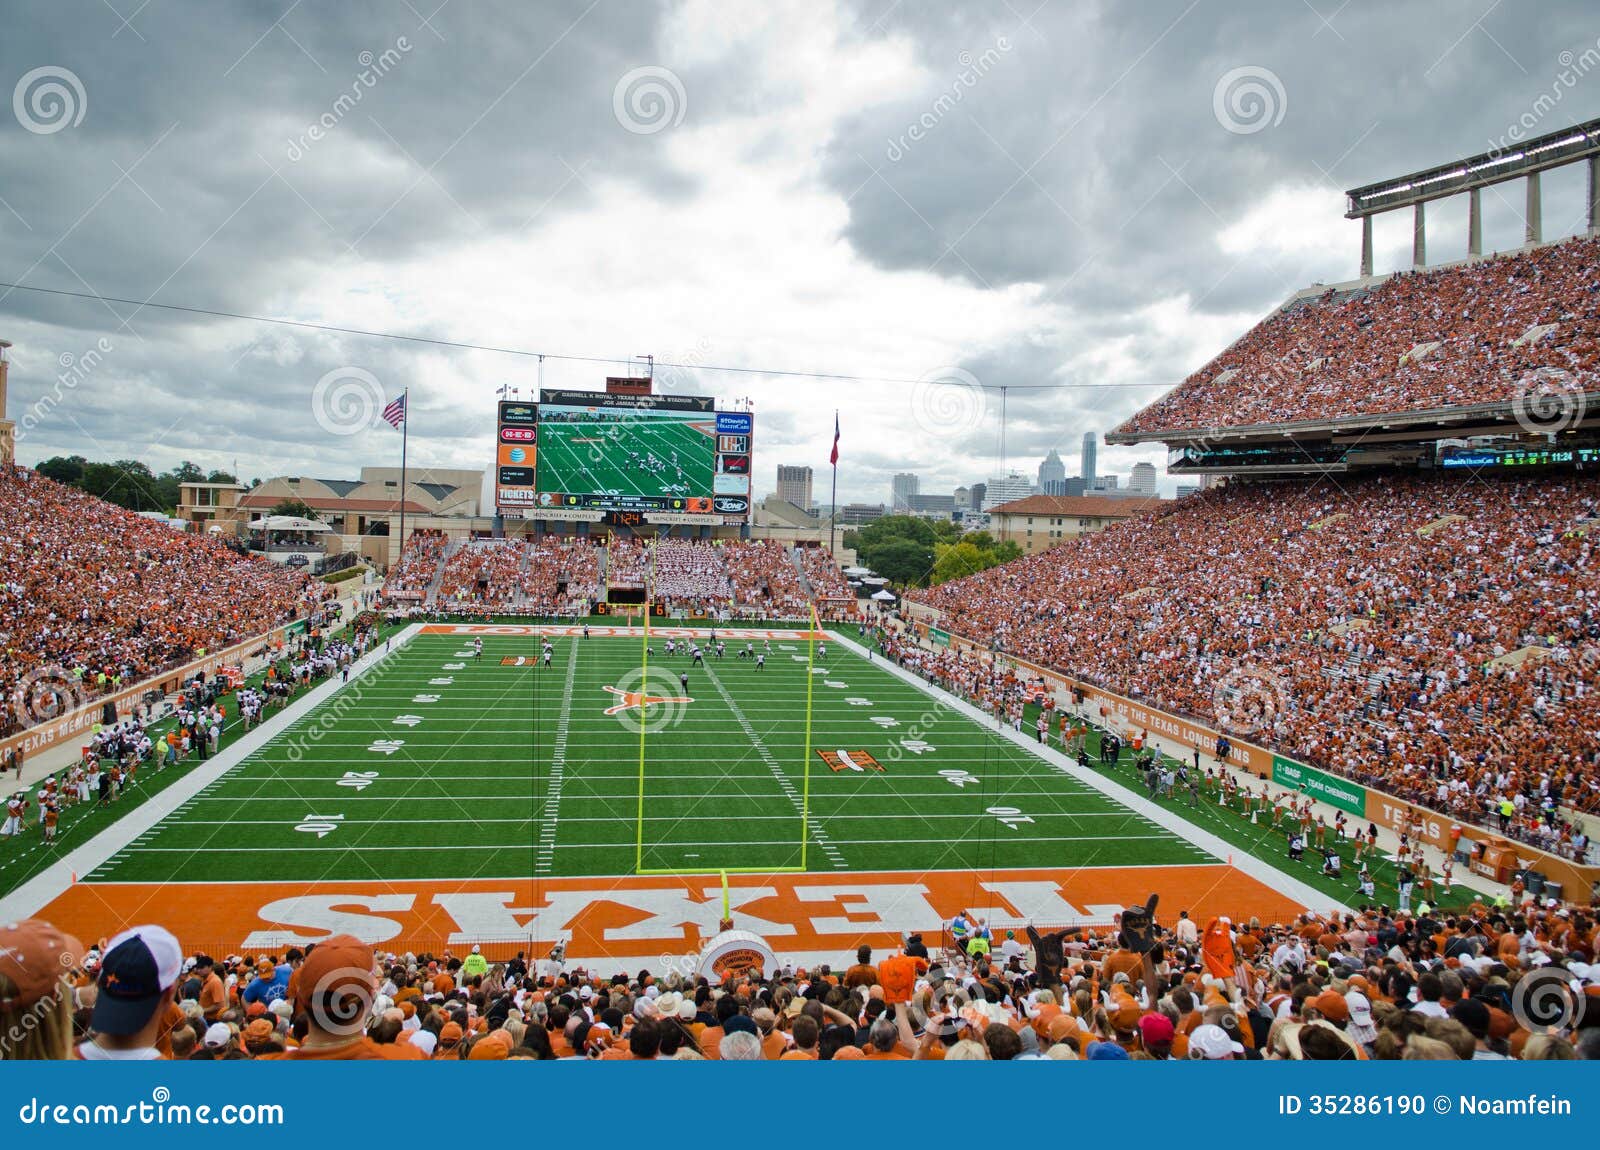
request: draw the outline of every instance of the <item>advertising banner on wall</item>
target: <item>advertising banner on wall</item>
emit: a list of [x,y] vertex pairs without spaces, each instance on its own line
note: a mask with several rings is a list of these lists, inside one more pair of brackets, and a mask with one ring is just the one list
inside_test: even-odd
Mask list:
[[1272,781],[1278,784],[1301,792],[1316,800],[1322,801],[1354,815],[1365,816],[1367,805],[1367,793],[1365,788],[1351,782],[1274,754],[1272,768]]

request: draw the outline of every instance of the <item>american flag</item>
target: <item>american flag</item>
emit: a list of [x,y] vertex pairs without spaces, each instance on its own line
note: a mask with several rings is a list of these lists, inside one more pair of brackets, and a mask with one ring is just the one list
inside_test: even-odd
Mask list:
[[398,431],[405,419],[406,395],[402,395],[391,402],[382,412],[382,418]]

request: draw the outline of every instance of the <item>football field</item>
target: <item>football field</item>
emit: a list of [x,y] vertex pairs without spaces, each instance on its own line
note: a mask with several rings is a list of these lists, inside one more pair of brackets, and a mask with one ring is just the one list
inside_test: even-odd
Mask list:
[[[14,907],[96,935],[132,921],[171,921],[210,949],[277,946],[344,930],[409,945],[542,944],[569,938],[576,956],[664,955],[712,937],[725,916],[797,954],[827,954],[866,941],[887,946],[909,929],[937,932],[957,909],[972,908],[1000,923],[1104,923],[1154,890],[1192,912],[1291,914],[1323,896],[1249,859],[1234,866],[1231,847],[1052,751],[1048,753],[831,634],[787,626],[719,629],[727,653],[716,658],[706,628],[666,627],[645,631],[605,625],[455,624],[418,625],[342,684],[330,681],[208,763],[182,765],[183,777],[13,893]],[[691,635],[706,653],[700,666],[686,653]]]
[[715,462],[715,416],[709,413],[695,420],[657,419],[580,421],[555,421],[540,423],[537,461],[538,487],[543,492],[652,497],[709,497]]
[[806,639],[754,640],[765,666],[738,654],[749,640],[729,639],[726,657],[695,666],[657,634],[649,663],[640,637],[554,638],[551,663],[542,666],[539,639],[487,637],[481,659],[457,637],[423,634],[390,658],[393,664],[314,712],[87,876],[90,881],[321,880],[383,875],[398,878],[620,875],[638,871],[967,869],[1187,863],[1210,856],[838,644],[819,659]]

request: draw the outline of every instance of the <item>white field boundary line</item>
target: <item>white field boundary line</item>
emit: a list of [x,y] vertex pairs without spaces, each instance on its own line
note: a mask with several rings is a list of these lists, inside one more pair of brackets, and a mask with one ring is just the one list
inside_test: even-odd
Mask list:
[[33,916],[72,887],[74,874],[86,876],[124,850],[260,750],[287,735],[292,728],[339,691],[353,685],[389,656],[398,656],[422,627],[415,623],[353,664],[348,684],[335,675],[276,713],[282,721],[262,723],[211,759],[60,859],[0,899],[0,921],[12,921]]
[[914,673],[884,659],[869,658],[865,648],[838,632],[831,632],[835,640],[879,668],[911,684],[939,702],[968,716],[986,730],[991,730],[1044,761],[1056,771],[1079,780],[1151,822],[1214,856],[1219,861],[1234,859],[1232,866],[1309,909],[1326,908],[1345,914],[1355,913],[1353,909],[1315,888],[1187,820],[1177,813],[1128,789],[1051,747],[1041,747],[1032,732],[1019,732],[1006,725],[996,727],[992,718],[975,706],[926,682]]
[[[434,888],[468,889],[471,884],[500,884],[518,881],[535,882],[531,876],[487,876],[474,879],[403,878],[381,880],[393,889]],[[276,879],[202,879],[198,880],[174,880],[161,885],[183,887],[281,887],[287,890],[305,890],[308,885],[304,880]],[[924,867],[851,872],[867,880],[904,875],[921,876],[940,873],[974,873],[968,868],[946,868],[930,871]],[[567,875],[544,880],[554,890],[601,880],[631,879],[639,876],[604,874]],[[1070,868],[1075,872],[1114,871],[1150,868],[1117,863],[1105,863]],[[1007,868],[982,873],[995,874],[997,881],[1016,876],[1063,868]],[[682,879],[687,883],[699,880],[714,883],[719,880],[718,871],[712,869],[701,873],[669,876]],[[1214,861],[1162,864],[1173,869],[1213,869],[1225,864]],[[151,884],[138,880],[111,880],[94,884],[97,888],[142,887]],[[821,871],[794,876],[832,885],[838,883],[840,877]],[[737,889],[741,879],[759,883],[763,876],[729,875],[730,883]],[[347,885],[360,880],[327,880]]]
[[[423,849],[414,844],[361,846],[358,850],[378,852],[420,852],[468,851],[507,852],[525,849],[526,842],[509,843],[481,843],[431,844]],[[1168,834],[1120,835],[1110,836],[1042,836],[1030,839],[1030,843],[1059,843],[1152,841],[1171,842]],[[844,845],[879,846],[905,844],[949,844],[949,837],[933,838],[898,838],[890,841],[879,838],[836,840]],[[278,847],[221,847],[209,846],[204,848],[206,854],[265,854],[282,853]],[[587,850],[625,851],[627,843],[557,843],[556,849],[562,851]],[[127,848],[129,853],[196,853],[197,848],[190,846],[135,846]],[[714,840],[676,841],[663,845],[668,848],[729,846],[727,839],[719,838]],[[778,840],[749,840],[734,844],[743,847],[795,847],[792,837]],[[306,853],[347,853],[354,848],[333,846],[315,847],[303,848]],[[452,880],[419,880],[445,882]]]
[[[803,820],[803,833],[809,836],[821,849],[835,868],[839,870],[847,869],[848,865],[826,832],[820,827],[807,809],[803,797],[796,789],[770,750],[756,732],[742,709],[714,671],[707,667],[704,672],[713,684],[747,739],[766,764],[777,783]],[[809,770],[808,762],[801,765],[802,769]]]
[[579,644],[571,642],[565,678],[563,704],[559,711],[552,747],[551,761],[546,783],[546,797],[534,871],[538,875],[548,875],[553,865],[566,760],[566,752],[571,728],[572,696],[578,658]]

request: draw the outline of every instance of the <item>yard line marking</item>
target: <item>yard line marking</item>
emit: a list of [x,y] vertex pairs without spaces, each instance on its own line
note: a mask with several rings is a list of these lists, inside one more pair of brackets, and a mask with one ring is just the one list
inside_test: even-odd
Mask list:
[[566,762],[567,747],[570,731],[574,684],[579,648],[578,643],[569,643],[569,654],[564,686],[563,705],[560,710],[552,745],[550,768],[547,778],[547,792],[540,835],[540,854],[535,868],[536,874],[548,874],[553,860],[551,850],[555,845]]
[[[766,744],[756,732],[743,710],[713,670],[707,665],[706,674],[716,688],[747,739],[766,764],[772,775],[804,821],[803,832],[816,838],[820,829],[805,808],[804,800],[797,792]],[[836,869],[843,869],[848,865],[835,845],[823,839],[818,844]],[[706,845],[702,844],[673,844],[678,845]],[[804,766],[809,769],[809,762]]]

